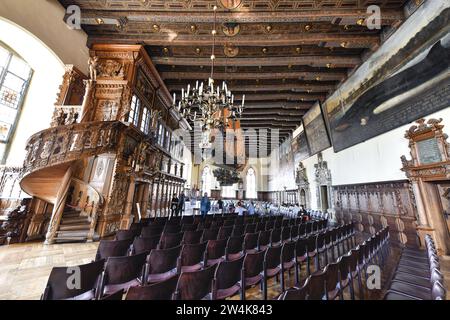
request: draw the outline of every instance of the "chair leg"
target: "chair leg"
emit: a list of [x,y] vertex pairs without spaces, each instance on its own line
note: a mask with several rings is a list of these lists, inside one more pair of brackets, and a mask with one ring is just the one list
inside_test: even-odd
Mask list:
[[267,298],[267,290],[268,282],[266,276],[263,280],[263,300],[267,300],[268,296]]
[[353,279],[351,278],[349,285],[350,294],[351,298],[351,300],[355,300],[355,295],[353,283]]
[[358,280],[359,294],[359,298],[360,300],[364,300],[364,292],[362,284],[362,274],[359,269],[358,267]]
[[307,276],[309,277],[311,274],[310,263],[310,259],[309,254],[306,261],[307,271]]
[[[280,281],[281,291],[284,292],[285,290],[285,280],[284,273],[285,271],[283,267],[281,271],[281,277],[280,275],[281,280]],[[289,275],[289,271],[288,269],[288,273]]]

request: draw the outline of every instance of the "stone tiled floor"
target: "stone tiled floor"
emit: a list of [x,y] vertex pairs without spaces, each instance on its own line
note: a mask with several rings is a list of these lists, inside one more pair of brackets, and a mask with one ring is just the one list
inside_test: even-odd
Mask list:
[[[29,299],[34,300],[39,298],[45,286],[52,267],[57,266],[70,266],[87,263],[93,260],[99,243],[62,244],[50,245],[45,245],[42,243],[29,243],[27,244],[18,244],[0,247],[0,299],[4,300],[21,299]],[[366,294],[366,299],[380,299],[383,295],[385,290],[385,286],[395,265],[399,255],[399,249],[393,248],[388,263],[382,272],[383,286],[382,290],[372,291]],[[446,279],[446,285],[449,289],[450,279],[450,257],[442,257],[441,262],[441,267]],[[268,292],[269,300],[277,297],[280,292],[280,285],[273,279],[269,281]],[[261,294],[258,286],[247,290],[247,299],[261,299]],[[295,283],[293,274],[288,282],[288,286],[292,286]],[[300,279],[305,279],[304,267]],[[346,292],[344,298],[349,299],[349,293]],[[232,299],[240,298],[237,296]]]

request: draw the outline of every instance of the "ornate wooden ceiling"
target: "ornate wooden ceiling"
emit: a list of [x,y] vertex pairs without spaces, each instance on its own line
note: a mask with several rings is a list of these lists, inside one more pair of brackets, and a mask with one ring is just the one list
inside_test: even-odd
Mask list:
[[[81,7],[83,29],[89,34],[89,43],[144,44],[170,92],[178,92],[189,83],[209,77],[213,21],[213,6],[218,5],[217,20],[216,58],[215,79],[226,79],[239,101],[245,92],[247,104],[242,121],[243,128],[280,128],[282,137],[286,137],[299,123],[299,119],[317,99],[324,99],[335,90],[338,85],[375,50],[379,47],[386,30],[396,28],[405,18],[404,8],[406,0],[243,0],[58,0],[65,6],[75,4]],[[367,6],[376,4],[381,7],[381,30],[369,30],[365,24]]]

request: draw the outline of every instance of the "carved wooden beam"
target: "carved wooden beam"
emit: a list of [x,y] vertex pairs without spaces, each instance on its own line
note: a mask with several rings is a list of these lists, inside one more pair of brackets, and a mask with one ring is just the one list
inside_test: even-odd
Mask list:
[[[322,56],[315,55],[311,56],[283,57],[260,57],[238,58],[216,58],[214,65],[219,66],[282,66],[309,65],[316,67],[325,67],[330,64],[336,67],[353,67],[361,63],[361,58],[358,56],[349,56],[327,55]],[[194,57],[190,58],[172,57],[162,57],[152,57],[153,63],[157,65],[194,66],[203,66],[211,64],[211,58]]]
[[291,102],[279,102],[272,101],[274,102],[268,101],[270,102],[260,102],[256,103],[254,102],[246,103],[245,106],[245,110],[254,109],[266,110],[267,109],[273,109],[294,110],[308,110],[312,107],[313,103],[301,102],[303,103]]
[[[364,10],[358,9],[325,9],[309,10],[279,11],[275,12],[269,11],[253,11],[249,12],[241,11],[223,11],[219,8],[217,15],[217,23],[291,23],[314,22],[331,22],[350,25],[357,25],[359,19],[365,19],[370,16],[366,11],[364,6]],[[86,9],[82,10],[83,16],[83,23],[96,23],[90,20],[97,18],[104,18],[117,19],[125,17],[130,21],[137,22],[144,22],[151,21],[155,23],[214,23],[214,17],[209,9],[205,11],[201,7],[189,10],[189,12],[171,8],[167,11],[151,10],[145,7],[134,7],[133,10],[123,10],[123,8],[115,8],[111,6],[104,10],[98,10]],[[381,12],[381,23],[384,25],[390,25],[394,22],[405,19],[404,11],[400,9],[383,9]]]
[[[258,85],[232,85],[228,84],[228,89],[234,92],[257,92],[264,91],[262,92],[273,91],[280,91],[303,92],[327,92],[335,89],[335,85],[319,84],[314,85],[308,84],[296,84],[292,83],[286,84],[281,83],[281,84],[266,85],[262,84]],[[168,88],[171,92],[177,91],[181,91],[183,88],[186,89],[186,85],[169,85]]]
[[[378,46],[380,42],[380,37],[376,34],[371,34],[367,35],[361,34],[331,33],[299,33],[295,34],[284,34],[262,35],[239,35],[232,38],[233,45],[238,46],[256,46],[263,47],[314,44],[326,42],[331,46],[338,46],[345,43],[345,47],[358,48],[370,48],[374,46]],[[149,34],[138,33],[140,34],[105,32],[99,33],[91,33],[88,44],[97,43],[136,44],[166,46],[174,45],[179,46],[202,46],[211,44],[211,35],[206,35],[166,34],[157,33]],[[225,36],[218,36],[216,39],[216,45],[226,45],[230,43],[230,38]]]
[[[307,94],[298,93],[300,94],[285,94],[281,93],[279,94],[249,94],[245,95],[245,101],[261,101],[272,100],[295,101],[310,101],[323,100],[326,95],[310,93],[312,94],[305,93]],[[242,95],[238,94],[235,97],[235,101],[242,101]]]
[[[226,80],[261,79],[299,79],[306,80],[329,81],[340,81],[346,77],[346,73],[342,72],[331,71],[329,72],[290,72],[254,73],[246,72],[248,73],[226,73],[222,72],[214,73],[214,79]],[[208,72],[162,72],[161,75],[163,79],[190,79],[195,80],[197,79],[202,80],[202,79],[206,80],[212,75]]]

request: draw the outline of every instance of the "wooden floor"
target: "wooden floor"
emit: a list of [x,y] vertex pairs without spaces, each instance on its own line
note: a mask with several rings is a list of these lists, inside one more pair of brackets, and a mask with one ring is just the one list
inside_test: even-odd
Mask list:
[[[72,266],[91,262],[96,254],[98,243],[63,244],[45,245],[42,243],[29,243],[27,244],[17,244],[0,247],[0,299],[5,300],[16,300],[21,299],[34,300],[39,299],[42,292],[45,286],[52,267],[57,266]],[[383,285],[390,276],[398,258],[399,249],[393,248],[389,262],[383,272]],[[450,257],[446,256],[441,258],[441,268],[446,278],[446,287],[450,288]],[[270,280],[268,289],[269,299],[275,298],[279,293],[280,288],[279,284],[273,280]],[[261,294],[258,286],[247,291],[247,299],[261,299]],[[381,290],[372,291],[366,294],[366,299],[379,299],[383,296],[385,288]],[[294,282],[294,276],[292,276],[289,282],[291,286]],[[343,298],[348,299],[349,296],[347,292]],[[304,272],[302,272],[301,278],[305,278]],[[239,299],[238,295],[232,299]]]

